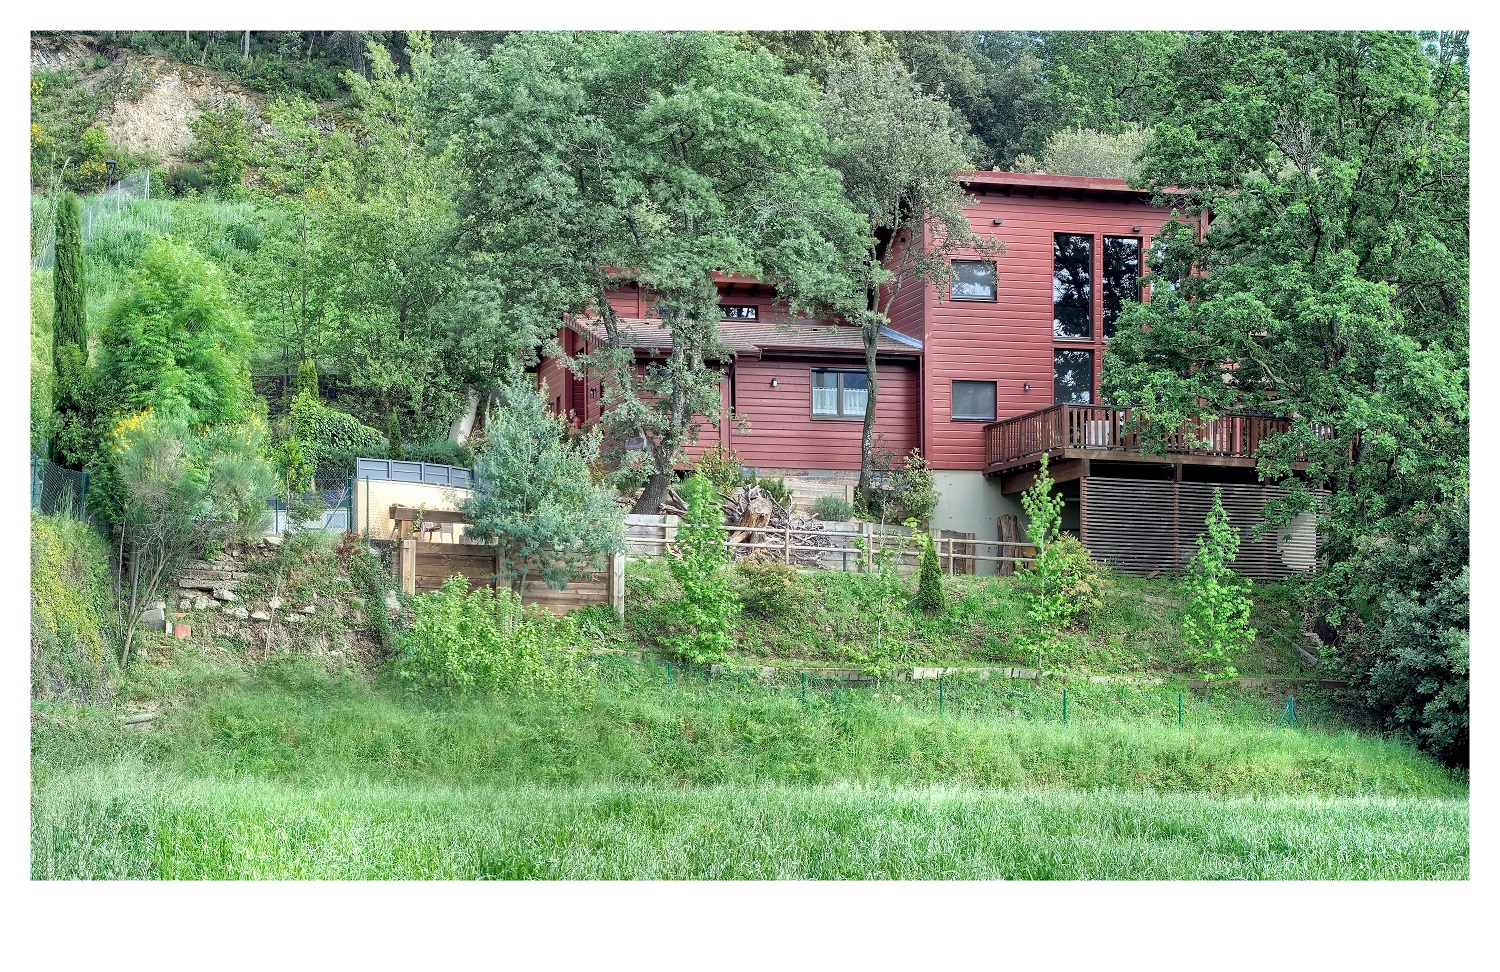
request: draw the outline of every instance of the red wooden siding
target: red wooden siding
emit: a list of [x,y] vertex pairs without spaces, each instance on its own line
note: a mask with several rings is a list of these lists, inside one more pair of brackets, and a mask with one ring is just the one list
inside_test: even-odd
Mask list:
[[[1095,401],[1102,361],[1102,235],[1140,236],[1144,249],[1169,216],[1169,211],[1127,198],[1032,198],[1022,191],[1008,197],[996,191],[976,191],[966,211],[976,232],[1004,241],[1005,252],[997,256],[997,302],[953,301],[930,286],[924,287],[924,315],[925,451],[933,467],[941,469],[983,469],[984,461],[983,423],[951,420],[952,380],[995,380],[998,420],[1053,405],[1053,348],[1080,348],[1094,351]],[[1095,235],[1092,272],[1093,336],[1089,342],[1053,339],[1053,234],[1063,232]]]
[[[737,413],[749,419],[749,427],[744,433],[732,424],[729,431],[732,447],[744,465],[758,467],[859,470],[862,421],[812,419],[811,371],[816,367],[863,371],[863,359],[853,357],[845,359],[739,359],[736,364],[735,383]],[[918,401],[916,364],[891,363],[878,366],[879,385],[875,431],[884,434],[884,446],[898,458],[917,445]],[[778,387],[770,388],[771,378],[777,379]]]

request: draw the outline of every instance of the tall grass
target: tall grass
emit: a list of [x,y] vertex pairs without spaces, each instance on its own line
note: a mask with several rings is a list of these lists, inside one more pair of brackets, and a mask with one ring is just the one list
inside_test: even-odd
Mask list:
[[[934,705],[933,687],[904,683],[874,691],[811,691],[805,704],[798,684],[762,685],[753,680],[691,677],[609,661],[591,698],[583,700],[500,697],[488,700],[426,698],[322,674],[295,662],[269,666],[266,677],[201,683],[190,703],[169,710],[141,744],[143,758],[184,775],[228,779],[250,777],[316,787],[333,782],[426,783],[454,786],[633,784],[676,786],[795,784],[953,785],[1012,790],[1044,788],[1099,790],[1117,788],[1226,795],[1388,795],[1463,796],[1467,787],[1405,744],[1350,732],[1277,729],[1275,704],[1263,699],[1191,700],[1182,728],[1175,722],[1175,697],[1108,686],[1091,686],[1071,696],[1068,724],[1059,719],[1055,692],[965,685],[976,708],[965,714]],[[45,770],[49,725],[32,734]]]
[[339,782],[301,789],[263,781],[183,779],[126,764],[59,778],[34,798],[31,833],[33,878],[286,879],[534,878],[551,879],[1223,879],[1460,879],[1468,877],[1468,807],[1464,801],[1286,797],[1229,799],[1119,791],[1002,793],[945,788],[730,786],[685,790],[664,786],[556,788],[414,787]]

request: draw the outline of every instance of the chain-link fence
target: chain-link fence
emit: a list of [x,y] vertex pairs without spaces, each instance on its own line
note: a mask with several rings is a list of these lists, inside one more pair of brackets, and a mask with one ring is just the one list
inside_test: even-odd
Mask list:
[[[143,170],[120,179],[101,194],[80,199],[82,240],[86,243],[94,236],[96,220],[104,213],[116,214],[132,201],[150,199],[150,170]],[[49,269],[53,266],[56,225],[56,207],[60,196],[55,193],[32,208],[34,252],[31,263],[32,269]]]
[[294,523],[299,529],[344,533],[350,530],[352,525],[353,477],[346,475],[334,477],[318,477],[310,491],[292,497],[274,496],[267,502],[270,510],[269,533],[280,534]]
[[64,516],[81,519],[88,519],[84,500],[88,482],[88,472],[60,467],[41,457],[31,456],[30,500],[32,509],[49,516]]

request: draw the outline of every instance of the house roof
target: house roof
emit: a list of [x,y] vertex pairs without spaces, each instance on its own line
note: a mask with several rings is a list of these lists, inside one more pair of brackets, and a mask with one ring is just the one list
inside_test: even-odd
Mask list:
[[1126,180],[1109,178],[1038,173],[1021,173],[986,171],[974,171],[959,174],[958,179],[962,184],[992,188],[1006,195],[1038,196],[1057,198],[1065,193],[1070,196],[1121,196],[1145,200],[1152,196],[1148,190],[1132,189]]
[[[761,321],[723,321],[719,323],[720,341],[737,356],[760,357],[767,353],[799,353],[832,354],[863,353],[862,339],[859,327],[820,320],[793,320],[781,322]],[[666,352],[672,348],[671,334],[660,318],[618,318],[620,334],[639,351]],[[891,336],[895,333],[884,329],[877,343],[877,353],[912,355],[921,354],[921,342],[905,335]],[[605,338],[602,324],[596,319],[573,320],[571,327],[591,340],[601,341]]]

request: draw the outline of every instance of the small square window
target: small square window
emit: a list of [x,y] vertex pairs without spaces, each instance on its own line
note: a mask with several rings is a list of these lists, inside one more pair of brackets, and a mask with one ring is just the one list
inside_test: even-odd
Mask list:
[[951,288],[951,299],[958,300],[997,301],[996,281],[997,277],[996,264],[992,261],[971,261],[955,260],[952,265],[954,272]]
[[953,380],[952,386],[951,418],[956,421],[994,421],[996,417],[996,381]]

